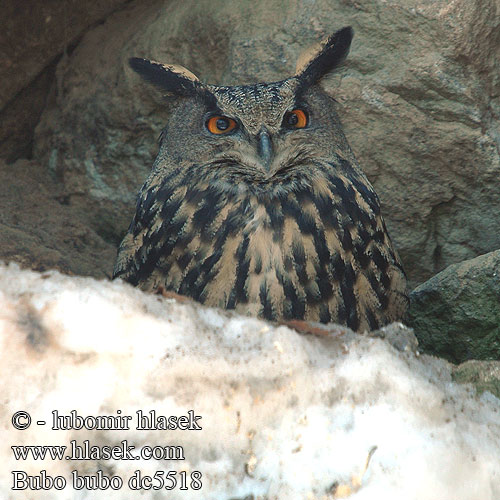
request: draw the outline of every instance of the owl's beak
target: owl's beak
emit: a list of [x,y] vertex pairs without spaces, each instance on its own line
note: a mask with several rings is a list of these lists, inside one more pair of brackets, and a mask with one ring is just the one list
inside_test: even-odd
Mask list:
[[268,130],[263,126],[257,137],[257,148],[258,154],[262,161],[262,164],[269,173],[273,153],[271,139]]

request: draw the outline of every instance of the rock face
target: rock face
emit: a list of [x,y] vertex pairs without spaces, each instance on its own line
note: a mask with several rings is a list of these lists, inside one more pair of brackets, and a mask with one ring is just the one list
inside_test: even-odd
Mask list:
[[500,185],[496,181],[500,173],[500,72],[498,54],[500,47],[500,16],[498,0],[381,1],[369,2],[319,0],[309,3],[290,0],[285,10],[279,0],[262,3],[212,1],[158,2],[150,1],[132,3],[86,34],[69,58],[57,66],[57,89],[36,130],[35,155],[64,185],[69,201],[75,196],[88,196],[115,239],[126,230],[123,214],[132,215],[135,195],[148,173],[156,153],[156,139],[168,113],[169,104],[146,85],[127,66],[129,56],[142,56],[184,65],[207,82],[232,84],[278,79],[291,75],[299,53],[317,40],[343,26],[352,24],[356,33],[346,68],[323,84],[339,102],[347,136],[361,164],[381,198],[388,227],[414,284],[423,281],[449,264],[500,248]]
[[476,258],[449,267],[412,291],[409,323],[414,329],[422,349],[444,357],[454,362],[461,362],[469,359],[500,360],[500,250]]
[[[0,390],[1,396],[0,497],[11,499],[125,499],[149,493],[130,489],[128,481],[139,470],[143,476],[177,471],[178,487],[168,493],[168,499],[257,500],[360,498],[465,500],[469,499],[494,500],[500,498],[500,401],[487,393],[479,398],[472,389],[451,382],[451,366],[445,361],[396,350],[383,340],[364,337],[343,328],[331,328],[329,335],[314,337],[260,321],[144,293],[123,283],[62,276],[55,272],[41,274],[0,265]],[[74,459],[15,460],[11,446],[68,446],[62,456],[71,456],[87,440],[91,446],[129,449],[130,457]],[[67,482],[63,490],[12,491],[13,471],[39,476],[42,469],[52,477],[59,475]],[[104,476],[121,478],[124,484],[119,490],[93,491],[73,489],[72,474],[96,478],[98,469]],[[137,429],[138,411],[146,415],[186,417],[184,424],[192,429],[161,430]],[[75,410],[74,427],[80,427],[76,415],[90,428],[52,430],[54,414],[69,416]],[[119,422],[118,429],[96,429],[96,416],[132,417],[127,428]],[[21,410],[29,413],[33,422],[27,430],[14,430],[10,422],[14,413]],[[169,459],[145,458],[156,445],[156,453],[166,449]],[[179,490],[182,470],[187,474],[187,490]],[[393,324],[392,334],[404,328]]]
[[0,259],[18,262],[24,267],[41,271],[49,269],[56,269],[68,274],[88,275],[98,278],[111,277],[112,267],[116,254],[116,245],[107,241],[109,237],[106,232],[106,227],[100,224],[93,207],[83,198],[74,197],[70,204],[61,185],[57,184],[39,164],[33,161],[21,160],[12,165],[7,165],[0,159],[0,198],[2,202],[2,210],[0,214]]
[[41,2],[34,0],[19,2],[15,0],[4,0],[2,4],[2,15],[0,19],[0,107],[0,157],[11,161],[31,154],[33,130],[39,119],[54,75],[55,65],[63,52],[70,53],[84,32],[93,25],[103,20],[128,0],[90,0],[83,4],[76,0],[67,0],[63,2],[48,0]]

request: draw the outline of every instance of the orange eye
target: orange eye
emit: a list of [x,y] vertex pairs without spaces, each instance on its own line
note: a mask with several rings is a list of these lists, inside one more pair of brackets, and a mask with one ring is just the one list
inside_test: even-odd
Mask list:
[[237,124],[235,120],[224,116],[216,115],[209,118],[206,124],[207,129],[213,134],[226,134],[232,131],[236,128]]
[[306,112],[300,109],[296,109],[286,113],[284,117],[284,125],[288,128],[293,129],[297,129],[306,127],[308,122],[308,118]]

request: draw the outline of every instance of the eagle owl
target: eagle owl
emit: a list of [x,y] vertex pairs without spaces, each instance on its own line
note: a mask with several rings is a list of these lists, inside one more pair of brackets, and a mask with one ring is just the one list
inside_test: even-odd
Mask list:
[[160,137],[160,149],[151,173],[139,193],[135,215],[119,249],[113,275],[147,291],[162,289],[189,296],[202,303],[276,321],[299,320],[340,323],[358,331],[374,329],[404,316],[408,303],[405,274],[385,227],[377,195],[358,165],[342,131],[334,100],[318,86],[319,80],[345,60],[354,33],[349,27],[339,30],[298,63],[295,75],[282,81],[239,86],[218,86],[204,83],[185,68],[137,58],[130,59],[130,66],[144,79],[176,97],[175,107]]

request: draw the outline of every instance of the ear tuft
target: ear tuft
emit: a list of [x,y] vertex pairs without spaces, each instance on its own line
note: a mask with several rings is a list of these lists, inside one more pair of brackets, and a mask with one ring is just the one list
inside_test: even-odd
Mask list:
[[191,96],[195,94],[200,83],[197,77],[192,73],[183,67],[174,65],[168,65],[161,63],[140,58],[131,58],[129,61],[130,67],[142,77],[146,81],[153,84],[166,91],[181,96]]
[[344,27],[317,45],[309,49],[297,60],[296,75],[303,87],[309,86],[315,83],[329,72],[332,71],[342,63],[348,55],[354,32],[351,27]]

